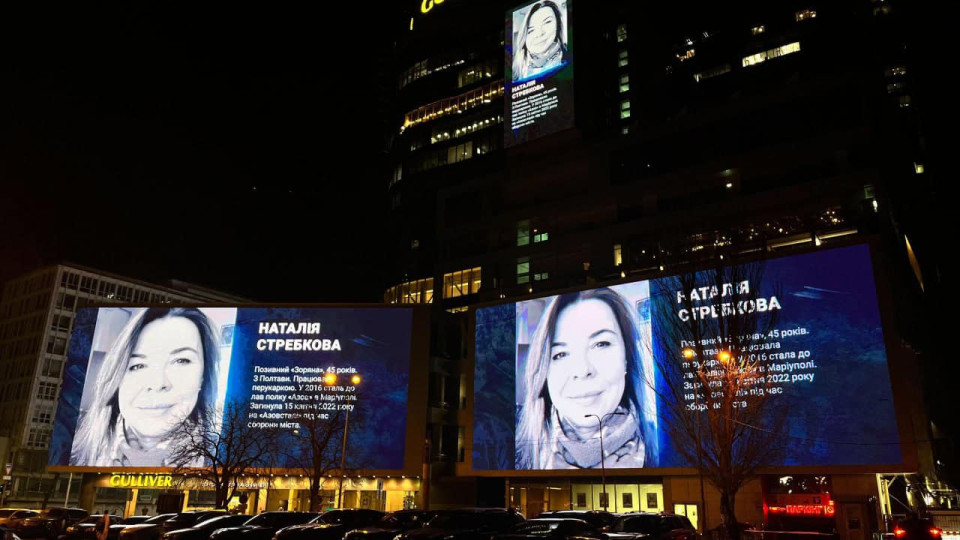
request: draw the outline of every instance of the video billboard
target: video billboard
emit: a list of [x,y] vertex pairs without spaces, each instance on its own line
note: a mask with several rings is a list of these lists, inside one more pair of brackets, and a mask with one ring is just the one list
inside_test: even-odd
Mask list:
[[573,56],[571,0],[541,0],[522,5],[507,12],[505,37],[505,133],[504,146],[508,147],[573,127],[574,123]]
[[[231,406],[239,409],[251,430],[278,430],[289,438],[301,428],[301,422],[349,418],[347,467],[369,470],[403,470],[405,465],[408,399],[410,393],[414,314],[411,308],[331,307],[191,307],[167,305],[148,307],[103,307],[78,310],[69,348],[48,462],[54,467],[116,469],[130,467],[169,468],[177,430],[186,425],[219,433],[223,426],[223,411]],[[280,468],[296,466],[281,451],[283,438],[274,464]]]
[[[665,382],[665,346],[686,347],[688,343],[663,344],[675,338],[670,329],[692,317],[716,319],[746,311],[774,314],[773,328],[751,346],[770,392],[777,394],[786,417],[782,430],[784,445],[780,466],[893,465],[903,462],[869,247],[858,245],[763,261],[762,280],[713,287],[703,273],[696,275],[697,286],[678,291],[676,278],[657,278],[476,309],[473,451],[474,471],[550,470],[600,467],[596,418],[609,414],[602,430],[606,468],[690,467],[672,444],[666,424],[670,419]],[[743,294],[737,303],[726,299],[735,290]],[[682,397],[695,407],[694,390]]]

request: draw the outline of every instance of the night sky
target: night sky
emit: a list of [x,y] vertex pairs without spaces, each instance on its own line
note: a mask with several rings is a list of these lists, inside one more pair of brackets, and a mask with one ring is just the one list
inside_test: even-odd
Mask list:
[[387,202],[384,162],[387,92],[382,74],[390,68],[393,9],[379,7],[361,19],[357,5],[323,4],[323,9],[292,10],[262,3],[256,11],[234,3],[220,8],[163,5],[96,12],[48,8],[43,12],[4,14],[0,19],[3,48],[0,74],[0,282],[48,262],[67,261],[154,281],[176,278],[269,302],[380,301],[387,275],[378,263]]
[[[390,279],[382,263],[387,196],[386,138],[398,125],[387,114],[394,78],[390,75],[393,36],[407,21],[398,12],[418,2],[404,0],[385,2],[326,2],[314,8],[260,5],[255,10],[239,2],[218,7],[162,4],[119,9],[47,6],[26,13],[0,12],[0,282],[43,264],[67,261],[159,282],[173,277],[269,302],[379,301]],[[951,125],[938,111],[942,103],[954,103],[952,86],[937,84],[943,79],[944,33],[930,27],[938,17],[928,10],[930,0],[897,4],[915,11],[911,28],[917,103],[929,135]],[[689,24],[697,13],[705,22],[718,15],[683,3],[657,15],[663,23]],[[929,172],[944,175],[938,165],[952,165],[952,147],[942,138],[928,137]],[[712,9],[728,12],[727,4]]]

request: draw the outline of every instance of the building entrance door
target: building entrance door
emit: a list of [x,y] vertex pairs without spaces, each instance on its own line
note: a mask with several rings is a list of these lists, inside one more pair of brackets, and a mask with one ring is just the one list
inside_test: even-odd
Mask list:
[[839,525],[841,537],[847,540],[867,540],[867,535],[866,514],[867,510],[866,505],[859,503],[847,503],[842,505]]

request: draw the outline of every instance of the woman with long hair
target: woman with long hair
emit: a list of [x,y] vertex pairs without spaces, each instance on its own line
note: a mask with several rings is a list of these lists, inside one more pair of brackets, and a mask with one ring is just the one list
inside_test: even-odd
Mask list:
[[512,74],[513,81],[523,80],[563,65],[569,61],[569,56],[566,43],[566,32],[560,6],[552,0],[541,0],[530,7],[522,24],[517,31],[514,46]]
[[174,466],[167,461],[173,442],[172,435],[184,425],[200,430],[214,429],[218,391],[219,333],[204,313],[195,308],[179,307],[146,308],[132,316],[105,356],[96,378],[94,394],[91,404],[81,411],[69,463],[80,466]]
[[[642,364],[637,316],[623,297],[607,287],[556,296],[548,304],[533,335],[524,371],[525,395],[520,397],[516,435],[516,469],[599,468],[602,460],[606,467],[633,468],[657,466],[657,445],[654,423],[645,418],[644,404],[649,391]],[[599,444],[599,418],[603,419],[603,456]]]

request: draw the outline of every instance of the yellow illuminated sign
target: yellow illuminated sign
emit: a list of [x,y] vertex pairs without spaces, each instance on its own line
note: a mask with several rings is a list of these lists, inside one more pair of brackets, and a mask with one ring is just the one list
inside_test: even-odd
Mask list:
[[160,488],[161,487],[172,487],[173,476],[168,474],[112,474],[109,479],[109,483],[111,487],[127,487],[131,488],[152,487]]
[[425,14],[432,10],[434,6],[442,4],[446,0],[422,0],[420,9],[421,13]]

